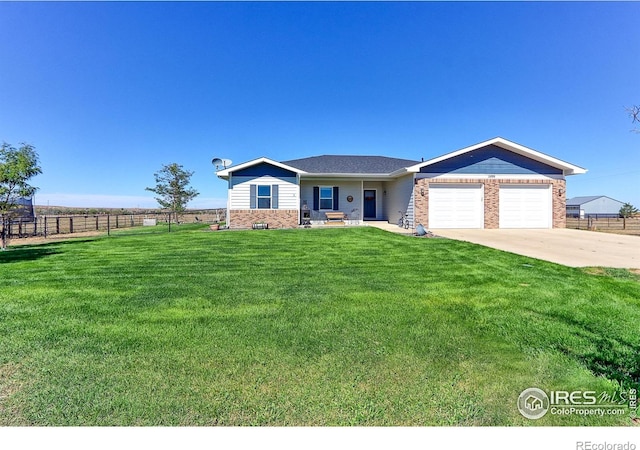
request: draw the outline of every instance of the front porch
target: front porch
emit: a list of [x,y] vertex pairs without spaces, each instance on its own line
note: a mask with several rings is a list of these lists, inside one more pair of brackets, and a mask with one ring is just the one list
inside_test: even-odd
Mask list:
[[317,178],[300,180],[300,193],[301,225],[306,213],[311,225],[325,225],[335,221],[335,215],[339,213],[344,214],[343,221],[345,225],[362,225],[364,221],[380,221],[397,223],[400,216],[400,211],[407,212],[411,208],[413,188],[412,177],[405,177],[401,179],[349,179],[337,178]]

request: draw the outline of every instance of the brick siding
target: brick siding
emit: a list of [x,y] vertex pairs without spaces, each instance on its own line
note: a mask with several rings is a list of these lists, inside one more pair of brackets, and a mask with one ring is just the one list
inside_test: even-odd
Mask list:
[[428,229],[429,181],[439,184],[447,183],[458,184],[484,184],[484,228],[489,229],[499,228],[499,190],[500,184],[552,184],[552,228],[566,228],[566,180],[494,179],[471,179],[467,178],[453,179],[417,179],[414,188],[415,223],[421,223]]
[[262,209],[252,209],[248,210],[229,210],[230,221],[229,226],[232,229],[251,229],[253,224],[259,222],[263,222],[268,224],[269,229],[286,228],[293,228],[298,226],[299,221],[298,210]]
[[552,199],[553,203],[552,207],[553,211],[553,228],[566,228],[566,180],[555,180],[552,184]]

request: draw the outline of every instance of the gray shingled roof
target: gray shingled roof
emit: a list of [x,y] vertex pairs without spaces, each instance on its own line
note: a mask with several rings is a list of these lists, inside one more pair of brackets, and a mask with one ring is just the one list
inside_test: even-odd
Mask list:
[[311,173],[362,174],[389,174],[399,169],[411,166],[420,163],[417,161],[379,156],[334,155],[324,155],[298,159],[286,161],[282,161],[283,164]]
[[[609,198],[609,197],[601,195],[597,195],[599,196],[584,196],[574,197],[566,201],[566,205],[568,206],[575,205],[581,205],[592,201],[603,197]],[[616,201],[618,200],[610,199]]]

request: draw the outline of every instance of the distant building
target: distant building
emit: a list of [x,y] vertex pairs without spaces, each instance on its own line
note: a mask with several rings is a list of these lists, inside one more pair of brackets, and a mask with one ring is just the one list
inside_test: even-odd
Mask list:
[[624,205],[624,202],[618,201],[606,196],[582,196],[573,198],[566,200],[566,209],[567,217],[577,217],[581,218],[598,217],[619,217],[620,208]]

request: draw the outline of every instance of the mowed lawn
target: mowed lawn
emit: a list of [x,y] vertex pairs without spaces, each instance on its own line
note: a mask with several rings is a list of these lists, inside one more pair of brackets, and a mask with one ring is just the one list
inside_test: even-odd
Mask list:
[[592,273],[456,241],[407,237],[369,228],[215,232],[184,224],[171,233],[132,234],[14,247],[0,254],[0,425],[616,425],[632,425],[629,416],[589,417],[548,415],[536,421],[523,418],[515,407],[519,393],[528,387],[620,393],[637,384],[640,374],[640,285],[638,277],[623,270],[597,270]]

